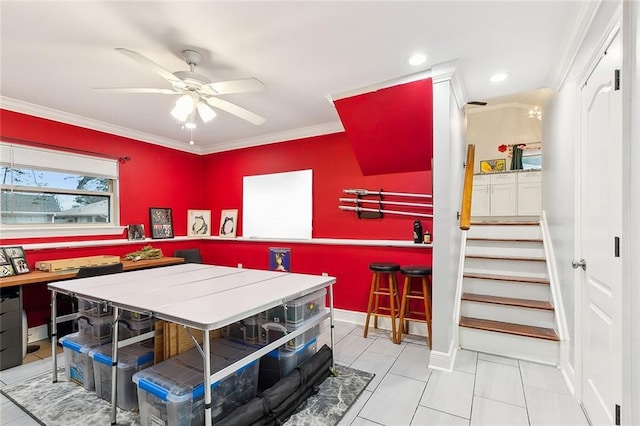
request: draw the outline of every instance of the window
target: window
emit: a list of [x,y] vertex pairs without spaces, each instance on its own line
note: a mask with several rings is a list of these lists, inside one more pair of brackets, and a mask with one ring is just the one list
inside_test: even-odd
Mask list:
[[1,198],[0,227],[4,236],[11,231],[30,229],[32,234],[44,236],[61,235],[49,231],[56,228],[75,229],[69,234],[86,234],[86,227],[101,228],[118,225],[118,215],[116,198],[117,190],[117,161],[113,160],[72,153],[5,143],[0,143],[0,192]]
[[523,169],[528,170],[540,170],[542,167],[542,158],[541,149],[524,149],[523,154],[522,161]]

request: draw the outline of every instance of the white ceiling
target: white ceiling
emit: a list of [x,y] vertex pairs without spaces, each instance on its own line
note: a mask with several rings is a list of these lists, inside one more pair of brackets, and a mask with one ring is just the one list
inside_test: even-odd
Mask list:
[[[55,119],[192,152],[207,153],[341,130],[337,113],[327,98],[429,69],[454,60],[467,100],[484,100],[557,85],[570,60],[570,54],[592,1],[389,1],[296,2],[145,1],[44,1],[0,0],[1,107]],[[137,51],[172,72],[188,69],[179,52],[188,47],[204,54],[198,72],[215,81],[254,77],[265,83],[266,92],[227,95],[222,97],[266,118],[265,124],[255,126],[221,111],[211,123],[199,125],[194,134],[195,146],[188,145],[189,135],[169,114],[178,96],[102,93],[91,90],[97,87],[151,87],[170,88],[168,81],[114,50],[117,46]],[[405,61],[415,51],[427,54],[427,63],[416,68]],[[489,76],[500,71],[510,72],[510,78],[502,84],[488,83]]]

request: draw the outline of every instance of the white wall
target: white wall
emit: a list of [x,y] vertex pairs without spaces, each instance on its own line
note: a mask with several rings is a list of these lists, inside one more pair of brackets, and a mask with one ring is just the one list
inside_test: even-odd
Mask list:
[[[454,328],[457,323],[453,317],[460,250],[461,233],[456,213],[460,208],[464,171],[463,164],[465,155],[464,118],[461,107],[457,104],[451,80],[437,81],[434,74],[433,98],[434,110],[434,172],[433,176],[434,220],[433,276],[433,315],[432,366],[445,369],[447,360],[452,362],[456,342],[454,338]],[[439,364],[433,364],[436,358],[443,361]]]
[[623,118],[623,158],[627,159],[623,166],[623,179],[629,185],[622,191],[626,195],[623,205],[623,234],[629,236],[622,242],[623,264],[623,336],[627,337],[623,342],[623,383],[622,424],[635,425],[640,424],[640,360],[640,278],[638,280],[637,261],[640,257],[640,225],[638,221],[640,214],[640,170],[640,118],[640,76],[637,52],[640,47],[640,2],[625,2],[623,12],[623,52],[622,86],[628,95],[623,98],[623,111],[629,111]]
[[[570,342],[569,355],[563,368],[567,369],[579,396],[581,392],[579,379],[581,372],[580,344],[581,346],[580,289],[576,287],[581,281],[581,275],[571,268],[571,261],[581,256],[576,243],[578,220],[576,216],[576,177],[579,170],[578,156],[580,129],[580,101],[579,96],[580,86],[594,57],[601,48],[601,41],[613,24],[620,3],[606,1],[601,3],[595,12],[587,33],[568,73],[556,96],[551,98],[545,108],[543,123],[543,161],[544,167],[542,192],[543,196],[542,207],[546,214],[557,267],[559,283],[565,308]],[[574,161],[567,160],[575,157]]]
[[476,145],[474,171],[480,173],[480,161],[484,160],[501,159],[506,159],[506,168],[509,169],[511,160],[507,152],[500,152],[497,147],[503,144],[508,145],[541,142],[542,138],[542,128],[541,121],[536,119],[530,119],[528,115],[530,107],[525,104],[509,103],[470,109],[467,112],[467,143]]

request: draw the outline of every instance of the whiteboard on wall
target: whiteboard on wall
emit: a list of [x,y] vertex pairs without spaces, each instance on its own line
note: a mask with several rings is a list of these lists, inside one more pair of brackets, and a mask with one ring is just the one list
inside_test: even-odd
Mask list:
[[244,176],[243,181],[243,200],[242,219],[243,237],[311,239],[312,235],[312,170],[298,171],[250,176]]

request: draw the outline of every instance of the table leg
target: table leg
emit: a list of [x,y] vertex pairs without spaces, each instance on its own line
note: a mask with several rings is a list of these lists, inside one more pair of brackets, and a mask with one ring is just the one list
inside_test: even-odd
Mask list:
[[116,425],[117,409],[117,373],[118,351],[118,337],[119,333],[118,320],[120,309],[114,305],[113,310],[112,335],[112,364],[111,398],[111,424]]
[[[331,346],[332,352],[334,349],[334,326],[335,328],[334,319],[334,301],[333,286],[333,282],[329,288],[329,294],[330,316],[330,332]],[[337,372],[335,366],[335,359],[332,355],[332,366],[331,368],[334,375],[338,373]]]
[[205,419],[205,425],[211,425],[211,409],[212,405],[211,384],[211,376],[210,353],[210,347],[209,334],[208,330],[204,330],[203,333],[204,371],[204,385]]
[[52,358],[52,382],[57,384],[57,321],[56,323],[57,314],[56,291],[52,290],[51,309],[51,336]]

